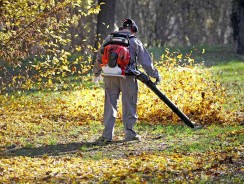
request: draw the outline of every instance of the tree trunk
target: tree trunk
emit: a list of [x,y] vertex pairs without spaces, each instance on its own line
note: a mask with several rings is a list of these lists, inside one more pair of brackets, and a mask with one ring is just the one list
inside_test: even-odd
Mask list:
[[[107,35],[114,31],[115,13],[115,4],[116,0],[98,0],[98,3],[106,3],[101,5],[101,10],[98,15],[97,18],[97,35],[101,40],[101,41],[106,38]],[[99,42],[99,38],[97,41]],[[97,44],[96,42],[96,46],[98,46]]]
[[240,4],[240,17],[239,28],[238,43],[237,49],[237,53],[240,54],[244,55],[244,0],[239,0],[241,1]]
[[[98,0],[98,4],[101,4],[101,10],[97,16],[97,27],[95,45],[95,49],[97,50],[99,46],[99,42],[101,45],[101,42],[105,39],[107,35],[114,31],[115,15],[115,6],[116,0]],[[93,64],[95,61],[96,55],[94,55],[93,60]]]

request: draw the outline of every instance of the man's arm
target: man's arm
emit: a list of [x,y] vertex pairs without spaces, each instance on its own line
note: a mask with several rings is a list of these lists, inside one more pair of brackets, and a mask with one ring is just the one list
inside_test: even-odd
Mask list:
[[154,67],[152,60],[148,52],[144,47],[141,41],[137,40],[135,41],[138,43],[138,47],[137,60],[139,64],[141,64],[143,68],[149,76],[154,77],[152,78],[160,79],[160,77],[157,69],[155,68]]

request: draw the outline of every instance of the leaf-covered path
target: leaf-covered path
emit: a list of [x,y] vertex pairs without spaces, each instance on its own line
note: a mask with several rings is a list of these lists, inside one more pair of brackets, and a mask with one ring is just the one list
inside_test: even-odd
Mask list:
[[173,183],[177,182],[184,183],[208,182],[231,183],[242,183],[244,180],[244,155],[243,138],[244,130],[242,126],[228,127],[212,126],[206,127],[201,130],[192,130],[183,126],[166,126],[156,125],[154,126],[138,125],[138,130],[144,139],[140,142],[121,142],[122,132],[118,132],[118,135],[112,144],[96,143],[93,139],[89,141],[72,142],[29,148],[24,148],[12,146],[8,147],[1,157],[0,173],[2,177],[1,182],[8,182],[65,183],[79,182],[90,183],[153,183],[164,182]]

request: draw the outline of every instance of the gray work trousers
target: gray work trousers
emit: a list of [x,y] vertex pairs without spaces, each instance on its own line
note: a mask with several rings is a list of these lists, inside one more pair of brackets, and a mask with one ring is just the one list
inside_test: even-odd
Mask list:
[[117,77],[104,77],[105,87],[105,95],[104,118],[104,128],[102,137],[103,137],[109,140],[112,140],[114,132],[114,126],[117,114],[118,104],[118,103],[120,92],[122,92],[122,119],[124,126],[125,139],[126,138],[131,138],[136,136],[137,135],[133,128],[135,123],[138,118],[136,111],[137,106],[138,90],[138,85],[137,81],[135,77],[129,76],[125,78]]

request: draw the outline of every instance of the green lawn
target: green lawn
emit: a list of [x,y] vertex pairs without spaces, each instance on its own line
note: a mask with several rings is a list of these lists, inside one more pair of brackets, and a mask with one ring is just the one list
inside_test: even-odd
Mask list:
[[223,85],[226,89],[228,95],[229,101],[228,105],[230,109],[234,109],[238,108],[243,114],[244,106],[244,101],[243,103],[244,95],[244,62],[242,61],[241,61],[234,60],[227,63],[213,66],[212,67],[213,72],[216,74],[217,78],[221,81]]
[[212,67],[213,71],[217,74],[222,82],[226,83],[230,83],[238,85],[240,85],[240,87],[243,87],[244,81],[244,60],[243,62],[234,60],[225,64],[216,65]]
[[[204,62],[205,66],[213,66],[223,64],[227,64],[234,61],[240,62],[244,62],[244,56],[239,55],[235,53],[234,48],[229,46],[195,46],[197,47],[191,46],[188,46],[184,47],[173,47],[167,48],[171,53],[172,52],[182,53],[184,55],[189,54],[187,55],[191,54],[191,57],[195,59],[195,63],[200,63]],[[165,55],[165,48],[150,48],[149,51],[153,55],[156,60],[160,60],[160,58],[164,53]]]

